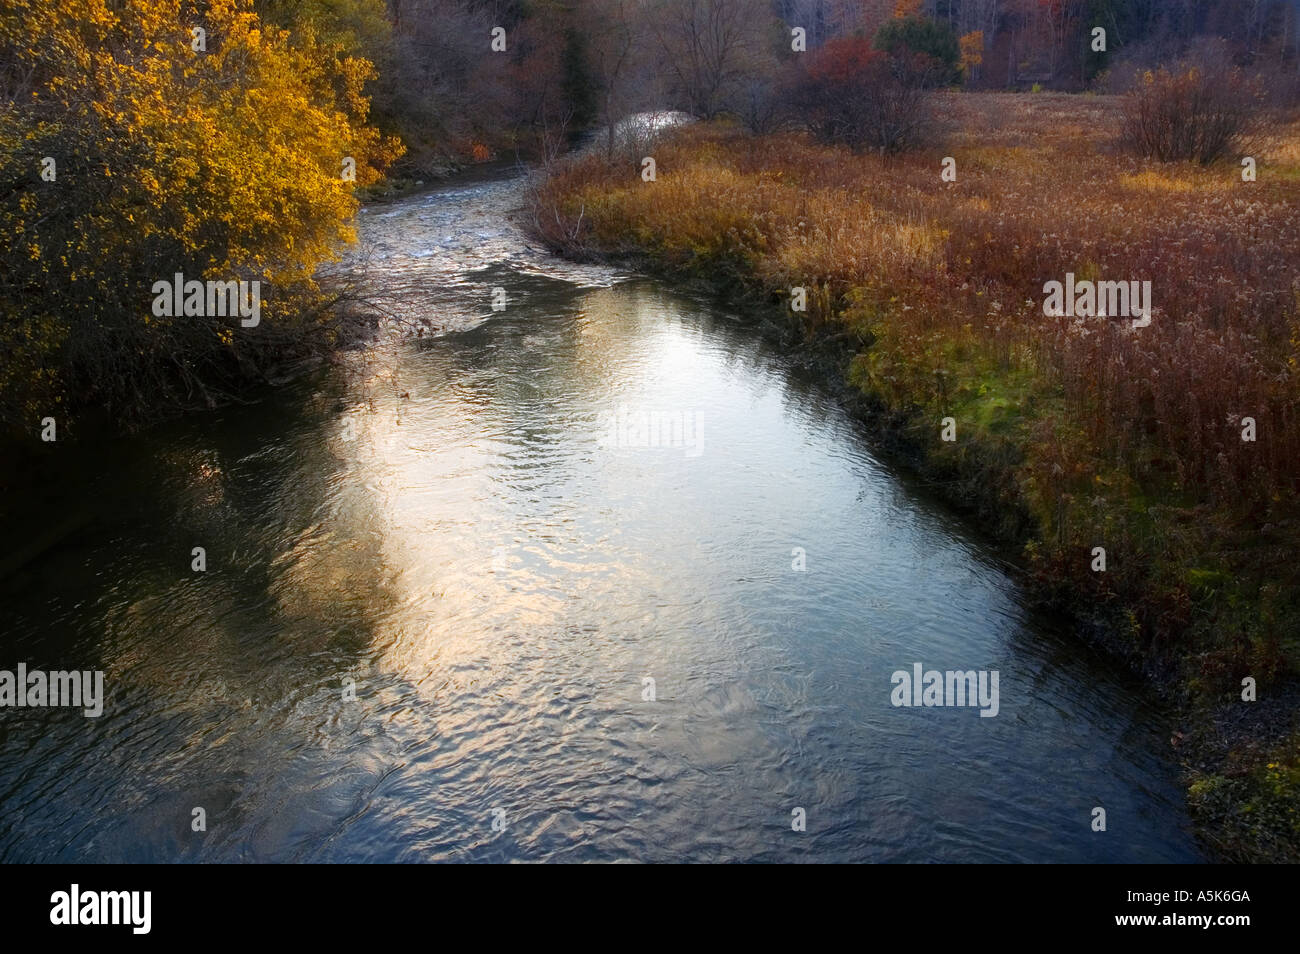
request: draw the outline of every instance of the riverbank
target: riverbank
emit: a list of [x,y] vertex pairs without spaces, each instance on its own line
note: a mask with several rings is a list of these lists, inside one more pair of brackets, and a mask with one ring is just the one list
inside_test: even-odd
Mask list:
[[[1043,602],[1071,611],[1088,634],[1141,670],[1181,705],[1183,728],[1172,740],[1205,841],[1225,860],[1300,859],[1300,736],[1295,732],[1300,580],[1292,558],[1300,542],[1300,420],[1295,413],[1300,371],[1296,291],[1300,284],[1300,135],[1280,137],[1259,153],[1259,181],[1243,183],[1236,165],[1197,168],[1146,164],[1111,152],[1106,133],[1116,122],[1116,103],[1101,96],[948,96],[949,139],[942,148],[890,161],[817,146],[793,134],[753,138],[719,127],[685,130],[654,148],[658,179],[645,183],[637,167],[582,160],[557,173],[538,193],[540,238],[571,256],[628,260],[744,293],[780,313],[790,344],[804,348],[851,390],[881,441],[999,539],[1019,550],[1031,590]],[[1077,281],[1150,281],[1155,305],[1150,324],[1044,316],[1044,283]],[[941,180],[944,156],[955,159],[956,181]]]

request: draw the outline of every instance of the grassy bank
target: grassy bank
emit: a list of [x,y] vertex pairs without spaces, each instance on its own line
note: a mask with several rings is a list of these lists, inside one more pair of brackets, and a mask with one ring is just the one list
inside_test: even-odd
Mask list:
[[[566,254],[640,258],[675,273],[740,285],[778,305],[805,340],[838,343],[843,376],[869,401],[881,430],[1000,536],[1021,546],[1034,593],[1100,626],[1108,646],[1154,677],[1184,708],[1183,730],[1171,740],[1186,771],[1190,802],[1207,840],[1225,859],[1300,860],[1300,747],[1294,689],[1300,666],[1300,170],[1300,131],[1291,128],[1255,149],[1259,181],[1243,182],[1236,162],[1205,167],[1145,163],[1112,150],[1118,104],[1102,96],[945,95],[945,145],[891,160],[815,145],[797,133],[754,138],[724,126],[696,127],[654,147],[658,181],[642,181],[640,162],[611,165],[592,158],[561,169],[536,195],[540,237]],[[1075,280],[1150,281],[1155,310],[1147,327],[1116,318],[1045,317],[1044,282]],[[956,182],[940,180],[945,155],[956,160]],[[1257,701],[1242,700],[1246,679],[1255,680]],[[807,310],[796,310],[797,288],[806,289]]]

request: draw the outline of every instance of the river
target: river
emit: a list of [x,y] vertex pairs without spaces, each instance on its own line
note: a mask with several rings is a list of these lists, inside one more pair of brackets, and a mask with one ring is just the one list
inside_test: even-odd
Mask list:
[[[0,710],[0,861],[672,861],[1143,862],[1200,860],[1171,757],[1169,717],[1142,684],[1053,619],[1028,611],[1016,580],[970,526],[874,454],[855,420],[724,305],[684,294],[657,280],[558,261],[531,247],[506,214],[520,199],[520,180],[488,175],[364,210],[359,251],[398,313],[427,333],[388,339],[268,393],[254,405],[221,409],[79,451],[40,507],[88,514],[80,531],[0,582],[5,668],[103,670],[107,697],[101,718],[59,708]],[[894,706],[891,675],[927,669],[999,673],[997,715],[969,706]],[[1106,832],[1091,830],[1095,807],[1106,809]],[[203,547],[207,569],[193,571],[193,547]]]

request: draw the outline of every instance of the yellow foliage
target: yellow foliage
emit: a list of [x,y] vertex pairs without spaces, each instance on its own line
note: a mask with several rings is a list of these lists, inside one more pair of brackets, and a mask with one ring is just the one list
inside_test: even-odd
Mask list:
[[1137,174],[1119,176],[1119,182],[1128,187],[1145,191],[1175,193],[1199,193],[1215,188],[1215,183],[1187,178],[1179,178],[1153,170],[1146,170]]
[[982,63],[982,55],[984,47],[984,38],[983,31],[972,31],[960,37],[959,44],[961,56],[960,63],[962,68],[967,71],[978,66]]
[[[26,237],[21,257],[11,241],[0,255],[9,278],[0,288],[0,305],[12,319],[0,334],[0,347],[15,357],[0,373],[0,412],[12,418],[17,392],[29,402],[50,398],[34,389],[39,367],[87,377],[83,389],[116,388],[108,373],[129,377],[147,363],[188,363],[228,336],[166,318],[149,321],[152,283],[182,271],[187,278],[260,280],[273,286],[264,313],[290,322],[295,293],[309,286],[315,268],[353,238],[354,186],[372,183],[401,147],[370,126],[364,84],[374,75],[371,63],[315,41],[309,29],[296,36],[260,23],[248,0],[211,0],[199,6],[177,0],[7,0],[0,14],[0,59],[7,89],[16,91],[0,114],[0,181],[17,184],[0,202],[0,235]],[[40,176],[44,156],[57,162],[54,182]],[[355,184],[342,177],[345,156],[355,160]],[[192,29],[205,30],[205,48],[196,51]]]

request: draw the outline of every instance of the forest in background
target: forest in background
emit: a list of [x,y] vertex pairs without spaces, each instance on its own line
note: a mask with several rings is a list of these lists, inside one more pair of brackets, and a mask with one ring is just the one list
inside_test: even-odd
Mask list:
[[[1137,71],[1197,56],[1269,73],[1275,84],[1292,95],[1300,76],[1296,42],[1300,33],[1300,2],[1293,0],[972,0],[702,0],[388,0],[387,16],[392,32],[370,31],[367,54],[380,68],[374,92],[375,118],[402,136],[409,150],[397,169],[419,174],[471,158],[523,149],[530,156],[556,151],[569,136],[643,110],[681,110],[707,120],[728,114],[762,133],[781,121],[790,110],[787,82],[800,63],[791,41],[792,28],[804,29],[807,52],[841,37],[873,37],[893,20],[920,19],[937,28],[926,51],[951,57],[958,70],[951,79],[972,90],[1123,90]],[[485,39],[496,25],[505,28],[509,43],[504,54],[485,55]],[[1092,30],[1106,29],[1105,52],[1093,50]],[[338,17],[349,7],[341,2],[317,4]],[[353,18],[379,0],[357,0]]]

